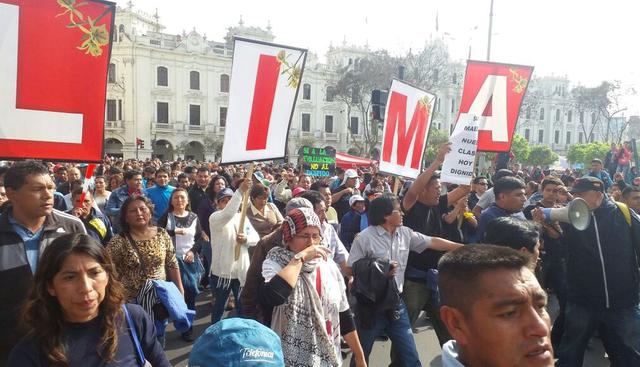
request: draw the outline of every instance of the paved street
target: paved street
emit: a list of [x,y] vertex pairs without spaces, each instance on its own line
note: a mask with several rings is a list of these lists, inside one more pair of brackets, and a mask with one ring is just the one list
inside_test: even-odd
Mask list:
[[[440,348],[435,333],[428,322],[428,319],[423,315],[418,322],[417,329],[415,336],[421,360],[424,366],[438,367],[442,365],[440,357]],[[170,327],[167,337],[167,343],[166,352],[170,361],[173,366],[182,367],[187,365],[188,355],[193,344],[183,342],[180,338],[178,333]],[[197,319],[194,333],[198,336],[204,332],[210,321],[208,301],[211,297],[208,291],[198,296],[197,311]],[[598,339],[594,339],[591,343],[585,359],[584,367],[600,367],[609,366],[608,362],[604,358],[604,352]],[[388,365],[389,361],[389,352],[391,343],[388,341],[384,342],[376,342],[370,360],[370,366],[375,367],[383,367]],[[555,298],[551,296],[550,308],[552,315],[556,312],[557,307],[554,302]],[[348,366],[349,355],[343,365]]]

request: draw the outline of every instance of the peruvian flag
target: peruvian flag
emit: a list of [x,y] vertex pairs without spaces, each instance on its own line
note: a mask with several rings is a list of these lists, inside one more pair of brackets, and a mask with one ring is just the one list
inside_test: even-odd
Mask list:
[[228,111],[222,155],[222,163],[234,163],[284,158],[286,154],[286,146],[289,128],[292,117],[306,59],[307,50],[250,40],[235,38]]
[[415,179],[421,171],[422,159],[426,145],[430,123],[431,123],[436,96],[432,94],[397,80],[393,80],[388,95],[385,123],[381,156],[379,167],[379,171]]
[[103,151],[104,115],[107,75],[115,8],[115,3],[92,0],[0,0],[0,156],[7,159],[26,158],[96,162],[101,160]]
[[509,152],[521,104],[533,72],[533,67],[529,66],[495,63],[469,60],[467,66],[459,113],[479,116],[478,151]]

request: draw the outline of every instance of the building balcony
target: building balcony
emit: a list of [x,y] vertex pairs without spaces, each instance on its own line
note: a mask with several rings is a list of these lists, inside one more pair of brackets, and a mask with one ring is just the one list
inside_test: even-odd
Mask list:
[[186,125],[186,129],[189,134],[202,134],[204,131],[205,130],[203,125],[194,125],[188,124],[190,125]]
[[327,141],[337,142],[341,140],[340,139],[339,133],[328,132],[324,132],[324,140]]
[[125,130],[124,121],[105,121],[105,129],[108,131],[123,131]]

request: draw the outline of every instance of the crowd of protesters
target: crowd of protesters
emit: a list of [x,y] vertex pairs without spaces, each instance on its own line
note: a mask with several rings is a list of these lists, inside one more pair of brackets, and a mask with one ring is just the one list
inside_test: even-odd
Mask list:
[[[0,166],[0,278],[3,282],[0,307],[0,365],[25,366],[106,364],[130,367],[146,360],[155,366],[169,365],[163,351],[167,322],[173,321],[185,342],[194,342],[192,321],[197,296],[204,288],[211,288],[211,327],[200,339],[213,337],[216,325],[224,322],[225,311],[234,310],[230,315],[253,319],[268,328],[257,343],[269,341],[275,331],[280,363],[289,366],[341,366],[345,349],[352,353],[351,365],[366,366],[375,341],[383,337],[392,340],[390,356],[392,366],[421,366],[413,329],[423,313],[429,318],[441,346],[444,366],[508,365],[581,366],[589,340],[598,334],[613,366],[640,366],[639,256],[640,252],[640,178],[636,178],[628,146],[613,147],[604,162],[595,157],[586,173],[569,169],[558,173],[538,167],[524,168],[508,159],[465,186],[441,184],[438,170],[451,148],[445,143],[434,160],[416,179],[401,182],[370,167],[337,168],[333,178],[313,178],[290,164],[258,163],[249,177],[247,165],[221,165],[217,163],[142,161],[107,158],[97,167],[86,191],[86,164],[18,162]],[[548,210],[566,207],[576,196],[584,200],[590,209],[589,228],[581,232],[568,223],[549,220]],[[547,291],[558,299],[559,313],[553,322],[546,310]],[[182,308],[159,307],[172,291],[181,299]],[[213,352],[198,349],[210,342],[197,340],[193,348],[194,360]]]

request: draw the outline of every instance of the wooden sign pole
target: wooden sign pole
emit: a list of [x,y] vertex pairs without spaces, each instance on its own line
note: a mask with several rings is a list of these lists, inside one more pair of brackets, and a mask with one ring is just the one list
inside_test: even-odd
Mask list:
[[[244,226],[246,219],[250,190],[248,190],[243,193],[241,213],[238,231],[238,234],[244,234]],[[244,178],[251,180],[255,169],[255,163],[251,163],[251,164]],[[237,261],[240,256],[240,252],[241,244],[236,243],[235,250],[235,260]]]

